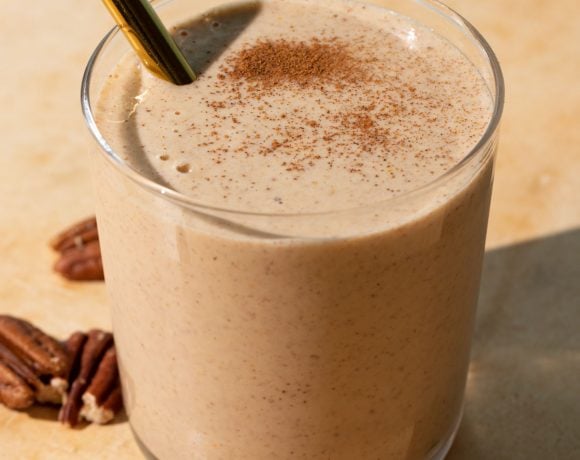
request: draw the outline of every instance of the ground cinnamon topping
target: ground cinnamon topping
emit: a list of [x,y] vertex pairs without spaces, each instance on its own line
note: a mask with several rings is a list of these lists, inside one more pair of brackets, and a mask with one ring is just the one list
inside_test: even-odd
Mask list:
[[[302,89],[319,91],[323,99],[332,99],[344,91],[353,91],[358,95],[362,86],[376,82],[371,76],[369,64],[374,62],[369,56],[357,54],[352,45],[335,37],[322,39],[313,37],[306,41],[281,39],[275,40],[259,40],[237,52],[227,60],[218,77],[222,84],[229,82],[234,93],[232,99],[240,101],[239,109],[243,111],[244,99],[249,96],[262,100],[263,95],[276,88],[297,85]],[[361,171],[359,156],[361,151],[370,151],[374,142],[385,142],[387,133],[376,126],[374,112],[376,105],[372,104],[337,114],[326,113],[326,123],[310,118],[301,119],[294,111],[292,118],[287,118],[287,114],[282,114],[280,118],[286,121],[276,131],[277,139],[261,145],[259,151],[264,156],[275,154],[281,150],[283,156],[291,156],[291,160],[281,162],[286,171],[298,173],[334,155],[333,149],[328,149],[326,157],[307,153],[309,149],[315,149],[319,140],[328,141],[340,135],[345,143],[354,142],[358,147],[353,148],[353,163],[349,170],[357,173]],[[297,143],[303,146],[298,149],[291,148]],[[246,90],[242,96],[242,86],[245,82]],[[221,108],[213,104],[214,111]],[[265,113],[270,111],[264,106]]]
[[360,62],[350,51],[347,45],[337,39],[323,40],[313,38],[308,41],[292,41],[283,39],[270,41],[262,40],[242,50],[228,61],[230,68],[225,70],[222,78],[230,78],[236,80],[246,80],[253,83],[260,83],[262,87],[271,87],[290,82],[306,87],[324,83],[346,84],[355,83],[365,76]]
[[[220,68],[215,87],[228,92],[228,99],[208,102],[208,106],[216,115],[235,106],[238,114],[243,115],[249,106],[260,114],[263,120],[274,121],[278,116],[279,124],[271,128],[273,132],[269,139],[262,142],[256,134],[250,134],[246,141],[236,149],[235,153],[249,155],[248,149],[252,146],[257,153],[265,157],[278,156],[282,168],[293,175],[295,180],[302,173],[323,162],[332,169],[338,156],[342,168],[368,182],[372,181],[378,188],[380,176],[365,168],[365,156],[379,153],[385,158],[379,168],[388,168],[390,152],[396,152],[407,141],[401,134],[388,128],[388,119],[394,116],[399,117],[404,109],[396,100],[407,100],[411,88],[394,86],[398,76],[390,76],[392,92],[378,93],[376,87],[384,87],[383,74],[376,71],[380,66],[375,55],[367,50],[358,48],[356,43],[346,42],[337,37],[312,38],[306,40],[288,39],[258,40],[233,53]],[[299,107],[288,108],[287,112],[276,115],[280,108],[274,110],[269,99],[288,90],[302,92],[310,100],[312,113],[303,113]],[[215,148],[207,144],[218,165],[228,159],[231,153],[225,147]],[[322,107],[329,101],[336,101],[338,110],[333,112],[328,108],[314,116],[318,107]],[[349,98],[361,101],[360,105],[342,103]],[[395,100],[389,98],[396,93]]]

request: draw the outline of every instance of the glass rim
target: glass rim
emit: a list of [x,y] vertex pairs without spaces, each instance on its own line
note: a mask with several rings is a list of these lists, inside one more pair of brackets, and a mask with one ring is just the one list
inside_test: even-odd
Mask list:
[[[84,119],[93,137],[99,145],[101,153],[123,174],[137,184],[158,196],[185,207],[228,214],[265,217],[323,216],[355,211],[370,207],[380,206],[416,195],[436,187],[466,168],[488,144],[493,138],[498,128],[503,111],[505,94],[504,79],[499,62],[492,48],[478,30],[467,20],[454,10],[438,0],[412,0],[416,3],[439,14],[459,27],[466,35],[470,34],[475,40],[491,69],[496,90],[492,93],[493,101],[493,110],[485,130],[479,140],[465,156],[451,168],[428,182],[394,196],[353,207],[310,212],[290,213],[279,212],[273,213],[221,207],[205,203],[149,179],[122,159],[109,144],[97,125],[92,108],[90,94],[93,71],[102,52],[121,30],[118,26],[113,27],[99,43],[89,58],[82,78],[81,89],[81,106]],[[176,0],[164,0],[153,5],[156,9]]]

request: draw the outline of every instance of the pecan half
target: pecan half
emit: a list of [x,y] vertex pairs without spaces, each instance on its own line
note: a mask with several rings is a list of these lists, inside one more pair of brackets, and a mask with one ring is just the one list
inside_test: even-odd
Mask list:
[[71,386],[80,371],[80,367],[83,348],[88,338],[87,334],[79,331],[74,333],[68,338],[64,344],[64,346],[69,356],[70,366],[67,375],[67,381]]
[[117,384],[106,399],[102,403],[98,403],[95,396],[89,393],[85,394],[83,397],[83,407],[81,410],[81,414],[83,418],[90,422],[100,424],[106,424],[113,420],[115,416],[123,407],[123,402],[121,388],[119,384]]
[[49,403],[58,404],[62,403],[64,395],[68,386],[66,380],[58,377],[52,377],[46,382],[42,381],[35,373],[32,369],[27,366],[24,362],[9,349],[0,342],[0,362],[21,378],[34,392],[36,399],[42,403]]
[[50,244],[53,249],[60,252],[76,247],[80,247],[85,245],[92,241],[98,240],[98,234],[96,218],[93,216],[79,222],[57,235],[51,240]]
[[9,367],[0,361],[0,402],[9,408],[19,410],[28,408],[35,402],[35,396],[33,391],[28,385],[25,380],[21,377]]
[[64,378],[69,367],[68,356],[62,345],[55,339],[45,333],[28,322],[8,315],[0,315],[0,342],[13,352],[18,357],[41,378],[50,377],[59,377]]
[[7,406],[13,408],[25,408],[29,406],[35,401],[60,404],[68,386],[65,377],[69,364],[68,356],[62,346],[54,339],[26,321],[7,315],[0,315],[0,364],[2,364],[2,395],[0,399]]
[[92,380],[104,355],[111,346],[113,342],[113,338],[112,334],[98,330],[90,330],[80,358],[80,366],[78,374],[74,379],[69,393],[59,413],[59,420],[63,423],[72,427],[76,426],[79,421],[79,414],[82,407],[82,397]]
[[60,252],[60,257],[56,262],[53,269],[69,280],[78,281],[104,280],[104,275],[96,219],[91,217],[74,225],[58,235],[52,240],[51,245],[56,251]]
[[104,280],[104,274],[99,241],[95,240],[90,242],[86,245],[71,248],[63,252],[57,261],[54,266],[54,270],[66,278],[73,281],[89,281]]
[[89,386],[82,397],[83,407],[81,408],[80,415],[87,420],[94,423],[103,424],[107,423],[113,419],[122,406],[122,398],[117,363],[116,351],[114,345],[106,352]]

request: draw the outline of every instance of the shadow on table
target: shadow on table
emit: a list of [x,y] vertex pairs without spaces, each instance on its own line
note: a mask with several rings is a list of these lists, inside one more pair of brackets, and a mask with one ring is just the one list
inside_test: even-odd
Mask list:
[[[33,419],[46,421],[51,423],[55,423],[58,418],[59,408],[52,406],[47,406],[35,405],[26,410],[27,415]],[[110,425],[115,425],[127,422],[128,420],[126,413],[123,409],[121,412],[116,415],[114,420],[108,424]],[[77,428],[81,429],[89,424],[83,421],[79,424]]]
[[580,459],[580,229],[486,252],[475,339],[468,382],[464,420],[448,459],[453,460]]

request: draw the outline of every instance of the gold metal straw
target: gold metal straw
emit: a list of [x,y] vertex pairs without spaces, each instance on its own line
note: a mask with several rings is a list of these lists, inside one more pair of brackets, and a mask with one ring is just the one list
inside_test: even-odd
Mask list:
[[138,55],[146,67],[154,74],[177,85],[183,85],[191,83],[196,77],[190,66],[154,10],[147,0],[102,0]]

